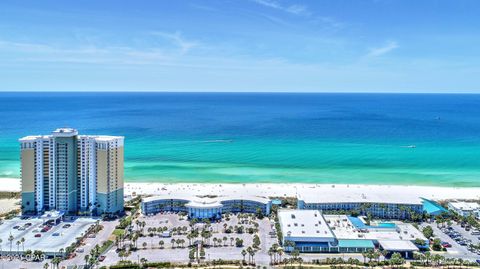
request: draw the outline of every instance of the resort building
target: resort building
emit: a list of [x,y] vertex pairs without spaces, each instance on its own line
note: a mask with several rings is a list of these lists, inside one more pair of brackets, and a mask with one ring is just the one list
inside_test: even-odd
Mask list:
[[271,208],[271,202],[268,198],[255,196],[235,197],[227,197],[221,196],[215,197],[185,196],[180,196],[161,196],[147,197],[142,199],[141,207],[143,214],[148,215],[156,214],[162,212],[183,212],[187,213],[189,218],[204,219],[219,219],[223,213],[260,213],[264,215],[269,215]]
[[[353,217],[345,215],[323,215],[319,210],[280,210],[278,213],[278,218],[283,238],[282,242],[285,250],[289,252],[295,249],[301,252],[318,253],[360,253],[377,248],[385,250],[389,253],[399,252],[405,257],[412,257],[412,252],[417,251],[421,248],[428,246],[429,240],[425,238],[421,232],[412,225],[398,221],[394,222],[385,222],[367,223],[363,218]],[[423,243],[419,245],[414,245],[419,241]]]
[[278,210],[278,221],[279,221],[283,237],[283,245],[286,251],[292,251],[293,249],[297,249],[301,252],[330,252],[334,251],[338,252],[338,242],[325,220],[322,214],[317,210]]
[[353,190],[338,189],[332,188],[333,189],[319,195],[298,195],[298,209],[313,209],[322,211],[324,213],[340,213],[366,215],[376,218],[393,219],[410,219],[415,213],[420,215],[424,213],[423,205],[423,200],[418,197],[410,197],[407,195],[391,195],[380,190],[372,190],[367,193],[357,192]]
[[[338,241],[347,244],[355,245],[355,242],[372,248],[376,247],[380,249],[385,250],[389,253],[399,252],[405,257],[412,257],[412,252],[417,251],[422,248],[428,247],[429,241],[423,234],[411,224],[398,221],[390,222],[375,222],[369,223],[363,218],[344,215],[324,215],[327,222]],[[416,246],[415,241],[420,241],[424,243]],[[339,252],[348,252],[341,248]]]
[[21,152],[22,214],[40,214],[45,211],[56,210],[69,215],[84,214],[100,215],[105,214],[117,214],[123,212],[123,192],[124,138],[119,136],[98,136],[78,135],[77,130],[69,128],[63,128],[53,131],[51,135],[28,136],[20,139]]
[[448,209],[451,210],[464,217],[470,216],[471,215],[477,217],[480,211],[480,204],[479,204],[475,202],[470,202],[459,201],[455,202],[449,202],[448,205]]

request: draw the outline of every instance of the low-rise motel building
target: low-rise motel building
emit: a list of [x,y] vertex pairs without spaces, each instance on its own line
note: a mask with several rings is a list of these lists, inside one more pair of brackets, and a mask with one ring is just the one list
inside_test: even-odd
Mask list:
[[183,212],[187,213],[188,217],[192,219],[220,219],[223,213],[251,213],[269,215],[271,210],[271,200],[265,197],[253,196],[238,196],[234,197],[230,196],[213,196],[166,195],[162,196],[158,196],[146,197],[142,199],[141,208],[144,215],[153,215],[162,212]]
[[[367,225],[365,220],[361,218],[344,215],[324,215],[318,210],[297,210],[279,210],[278,217],[283,237],[283,244],[286,251],[291,251],[295,249],[304,253],[359,253],[377,248],[385,251],[389,254],[396,252],[400,253],[406,258],[412,257],[414,251],[418,251],[422,247],[428,246],[428,239],[424,237],[422,233],[412,225],[398,221],[392,222],[380,222]],[[422,245],[416,245],[415,242],[418,238],[422,243]]]
[[79,135],[77,130],[70,128],[60,128],[47,135],[26,136],[19,140],[21,149],[21,173],[22,203],[21,207],[23,215],[39,215],[46,211],[58,211],[68,215],[86,214],[101,215],[122,214],[124,207],[124,137],[120,136],[88,135]]
[[470,215],[478,218],[480,213],[480,204],[476,202],[455,201],[453,201],[448,203],[448,209],[451,210],[464,217],[470,216]]
[[391,193],[386,193],[379,189],[372,188],[368,193],[357,191],[353,188],[348,190],[335,188],[331,188],[328,192],[324,192],[320,195],[304,194],[298,194],[298,209],[314,209],[322,211],[323,213],[343,211],[346,212],[355,212],[359,215],[369,215],[374,218],[391,219],[410,219],[415,214],[422,215],[424,212],[424,206],[425,200],[419,197],[408,195],[391,195]]

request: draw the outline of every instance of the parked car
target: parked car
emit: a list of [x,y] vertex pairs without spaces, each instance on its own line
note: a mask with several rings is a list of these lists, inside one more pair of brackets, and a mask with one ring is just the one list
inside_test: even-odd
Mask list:
[[71,224],[66,224],[61,227],[63,228],[67,228],[71,227]]
[[58,233],[53,233],[52,236],[57,236],[61,235],[57,232]]
[[13,229],[18,229],[19,228],[18,224],[17,226],[14,226]]
[[37,238],[42,236],[40,235],[42,234],[37,233],[36,235],[35,233],[35,237],[37,237]]
[[84,251],[84,249],[82,248],[78,248],[76,251],[76,252],[81,253],[85,252]]
[[102,256],[104,255],[101,256],[97,259],[101,262],[105,260],[106,256]]

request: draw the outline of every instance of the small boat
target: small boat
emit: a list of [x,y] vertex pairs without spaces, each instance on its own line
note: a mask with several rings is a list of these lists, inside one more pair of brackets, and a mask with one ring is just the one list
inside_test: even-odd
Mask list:
[[401,147],[408,148],[416,148],[416,145],[406,145],[408,146],[403,146]]

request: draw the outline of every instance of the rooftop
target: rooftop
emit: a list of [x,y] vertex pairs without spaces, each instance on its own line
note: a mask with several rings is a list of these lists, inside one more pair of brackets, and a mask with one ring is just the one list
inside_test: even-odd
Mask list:
[[[373,223],[369,226],[364,226],[365,228],[360,229],[355,225],[354,225],[349,217],[345,215],[325,215],[324,217],[337,239],[354,239],[383,240],[403,240],[412,241],[418,238],[426,241],[427,240],[420,231],[410,224],[399,222],[393,222],[385,223],[381,222]],[[388,225],[382,225],[384,224],[390,224]]]
[[367,189],[352,185],[347,188],[336,188],[333,184],[332,187],[327,191],[320,193],[322,194],[302,193],[298,193],[298,199],[302,200],[306,203],[380,203],[403,204],[413,204],[422,205],[422,200],[420,197],[407,193],[403,193],[400,195],[396,193],[394,188],[390,188],[390,186],[371,186]]
[[383,249],[389,251],[418,251],[418,249],[413,243],[409,241],[399,240],[379,240],[378,242]]
[[70,128],[58,128],[52,132],[52,135],[56,137],[69,137],[78,135],[78,131],[76,129]]
[[356,239],[341,239],[343,240],[338,240],[338,246],[341,248],[374,248],[374,245],[372,240]]
[[280,210],[278,213],[279,221],[282,228],[282,232],[285,237],[289,237],[320,238],[335,238],[332,232],[328,226],[322,214],[317,210]]
[[258,202],[265,204],[271,201],[267,198],[258,196],[226,196],[208,197],[204,197],[192,195],[160,195],[156,196],[147,197],[142,199],[143,202],[150,202],[158,200],[168,200],[172,199],[177,200],[184,200],[189,202],[193,204],[207,204],[220,203],[225,201],[236,200],[246,200]]
[[450,206],[458,210],[471,211],[477,210],[480,209],[480,205],[478,203],[474,202],[466,202],[461,201],[457,202],[450,202],[449,205]]
[[219,201],[218,199],[212,198],[202,197],[204,198],[199,197],[195,197],[186,204],[187,207],[196,208],[217,208],[222,207],[222,205]]
[[32,135],[23,137],[18,140],[21,142],[28,142],[33,141],[39,139],[48,139],[54,137],[66,137],[79,136],[79,138],[92,138],[99,142],[106,141],[106,142],[125,138],[122,136],[98,135],[78,135],[78,131],[76,129],[70,128],[58,128],[51,133],[51,135]]

